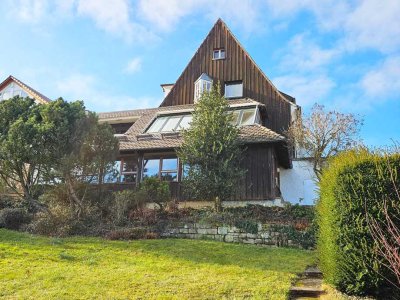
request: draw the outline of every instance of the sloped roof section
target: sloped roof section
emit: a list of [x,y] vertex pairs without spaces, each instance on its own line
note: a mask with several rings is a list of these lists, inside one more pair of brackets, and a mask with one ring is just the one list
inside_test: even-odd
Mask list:
[[[124,135],[119,135],[120,147],[121,151],[153,150],[162,149],[170,149],[179,148],[183,141],[179,132],[165,133],[157,133],[147,134],[146,130],[158,116],[164,115],[188,113],[194,110],[195,104],[189,104],[176,106],[155,108],[144,110],[139,110],[123,112],[115,112],[113,116],[117,118],[128,115],[132,116],[141,114],[138,119]],[[285,141],[285,137],[263,126],[256,124],[240,127],[239,140],[242,144],[257,143],[261,143],[280,142]],[[229,103],[231,108],[248,107],[253,107],[257,106],[265,108],[265,105],[251,99],[246,98],[242,99],[231,100]],[[109,118],[112,113],[101,113],[99,118]]]
[[47,97],[23,82],[11,75],[10,76],[6,78],[3,82],[0,83],[0,90],[1,90],[6,87],[6,86],[12,82],[16,83],[17,84],[32,98],[33,98],[40,103],[43,104],[49,103],[51,100]]

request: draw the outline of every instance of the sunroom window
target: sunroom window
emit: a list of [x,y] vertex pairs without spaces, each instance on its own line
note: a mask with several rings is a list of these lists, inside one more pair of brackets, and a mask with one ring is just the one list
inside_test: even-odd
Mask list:
[[159,158],[155,158],[145,159],[143,163],[143,178],[155,177],[165,181],[178,181],[178,158],[174,157],[163,157]]
[[161,116],[157,117],[146,132],[149,133],[154,133],[171,132],[178,131],[180,130],[189,128],[192,121],[192,115],[190,114],[184,114],[186,115],[181,115]]
[[212,79],[206,74],[204,73],[196,80],[194,90],[195,90],[194,95],[194,102],[196,103],[200,98],[203,93],[211,91],[212,85]]

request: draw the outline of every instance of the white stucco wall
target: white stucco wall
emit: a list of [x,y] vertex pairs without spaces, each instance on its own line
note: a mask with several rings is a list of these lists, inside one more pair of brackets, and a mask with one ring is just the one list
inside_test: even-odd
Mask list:
[[311,161],[306,160],[293,160],[293,169],[280,169],[280,187],[283,199],[283,200],[294,204],[311,205],[315,204],[315,201],[318,197],[316,181],[316,177],[313,170]]

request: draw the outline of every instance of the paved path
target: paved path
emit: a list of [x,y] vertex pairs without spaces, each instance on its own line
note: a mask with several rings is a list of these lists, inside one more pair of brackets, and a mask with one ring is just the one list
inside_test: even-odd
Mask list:
[[300,276],[298,280],[294,283],[290,289],[290,294],[289,299],[303,300],[310,299],[319,299],[319,296],[325,293],[322,287],[322,274],[320,270],[316,267],[308,267]]

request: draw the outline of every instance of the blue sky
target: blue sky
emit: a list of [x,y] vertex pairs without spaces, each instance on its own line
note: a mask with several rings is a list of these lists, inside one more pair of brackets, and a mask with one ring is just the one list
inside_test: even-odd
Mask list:
[[323,104],[328,108],[360,115],[365,121],[360,134],[367,145],[375,146],[392,145],[392,140],[400,141],[400,17],[400,0],[376,0],[354,1],[330,0],[275,0],[251,1],[241,0],[199,1],[159,0],[29,0],[11,1],[0,1],[0,35],[2,39],[0,66],[0,77],[4,78],[11,74],[53,99],[61,96],[68,100],[84,100],[88,108],[97,112],[158,106],[163,97],[160,83],[174,83],[218,17],[222,18],[261,68],[279,89],[294,96],[305,112],[316,102]]

